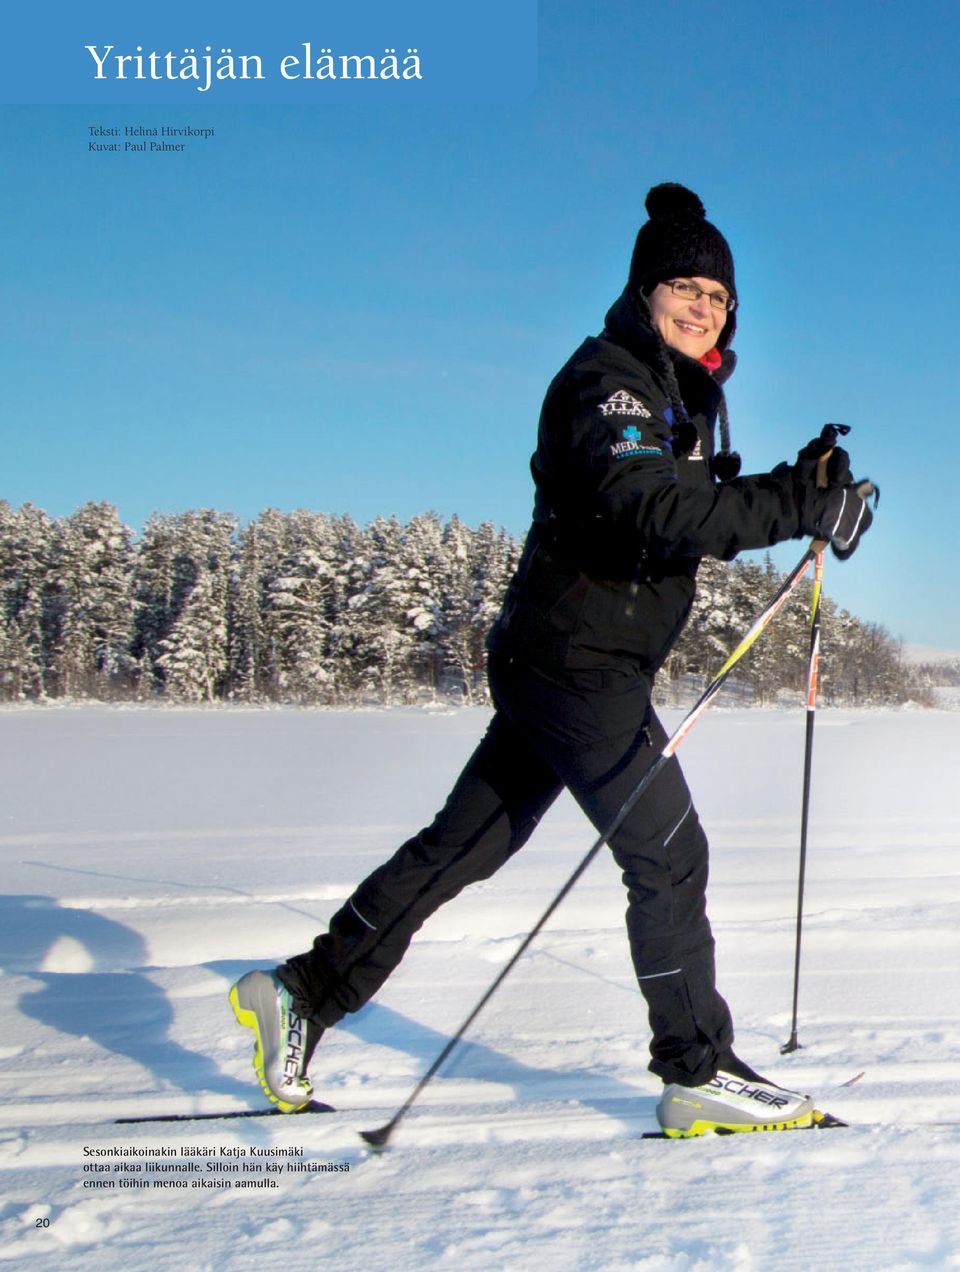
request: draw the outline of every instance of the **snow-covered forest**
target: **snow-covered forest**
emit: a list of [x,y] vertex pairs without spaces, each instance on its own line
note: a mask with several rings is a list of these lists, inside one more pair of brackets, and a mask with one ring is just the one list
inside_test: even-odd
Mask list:
[[[334,705],[417,702],[443,696],[470,703],[484,700],[484,640],[522,546],[511,535],[487,522],[474,529],[427,512],[404,524],[394,517],[379,517],[363,528],[346,516],[269,509],[243,527],[232,514],[209,510],[153,515],[138,538],[109,503],[89,503],[59,520],[28,503],[16,508],[0,500],[0,701],[58,698],[131,699],[197,703],[223,700]],[[672,701],[716,671],[775,589],[779,578],[770,561],[703,562],[694,613],[660,680],[662,697]],[[904,666],[898,644],[883,627],[840,610],[826,597],[823,603],[823,701],[850,705],[929,700],[923,672]],[[810,585],[803,586],[735,674],[745,699],[765,704],[803,685],[807,660]]]

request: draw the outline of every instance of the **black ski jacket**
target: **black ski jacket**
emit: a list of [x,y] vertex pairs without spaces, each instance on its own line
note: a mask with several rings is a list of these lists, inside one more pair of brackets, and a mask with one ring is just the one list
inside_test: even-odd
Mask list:
[[721,394],[719,383],[733,370],[734,356],[728,351],[715,375],[682,353],[668,349],[689,421],[677,420],[659,358],[658,339],[640,305],[628,289],[609,310],[603,332],[580,346],[549,386],[541,413],[537,448],[531,462],[536,491],[533,522],[519,566],[488,641],[488,649],[547,667],[577,669],[632,668],[650,674],[660,667],[690,614],[699,562],[704,555],[731,560],[740,550],[764,547],[801,534],[801,513],[792,470],[783,464],[775,472],[716,483],[711,473],[715,421]]

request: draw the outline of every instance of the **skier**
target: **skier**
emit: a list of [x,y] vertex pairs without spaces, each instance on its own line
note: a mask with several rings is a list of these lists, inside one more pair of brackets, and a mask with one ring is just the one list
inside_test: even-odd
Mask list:
[[[429,915],[468,884],[487,878],[521,847],[565,786],[599,831],[607,826],[667,740],[651,704],[652,683],[690,613],[700,557],[732,558],[740,551],[811,535],[827,540],[846,559],[873,520],[852,478],[847,453],[836,446],[827,459],[827,487],[818,486],[817,468],[830,444],[818,438],[770,473],[740,478],[721,386],[733,371],[737,294],[731,249],[693,191],[669,182],[649,191],[626,287],[607,315],[603,332],[581,344],[547,389],[531,466],[536,490],[533,521],[520,563],[488,641],[488,679],[496,714],[436,819],[361,883],[310,949],[269,972],[248,972],[229,991],[237,1019],[256,1033],[254,1065],[267,1096],[285,1112],[303,1108],[312,1096],[306,1069],[322,1031],[365,1004],[386,980]],[[734,1054],[731,1014],[715,983],[714,943],[706,913],[708,845],[677,760],[672,759],[609,842],[628,894],[626,922],[632,960],[652,1030],[650,1070],[665,1083],[657,1114],[670,1134],[697,1134],[714,1127],[783,1129],[812,1124],[812,1101],[760,1077]]]

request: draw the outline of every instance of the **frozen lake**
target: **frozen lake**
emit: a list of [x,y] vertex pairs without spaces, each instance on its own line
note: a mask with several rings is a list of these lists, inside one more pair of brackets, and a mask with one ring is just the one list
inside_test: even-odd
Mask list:
[[[820,712],[817,721],[798,1052],[780,1057],[790,1022],[804,712],[718,709],[708,713],[679,752],[712,844],[711,912],[717,937],[720,983],[734,1010],[740,1055],[775,1080],[815,1092],[819,1104],[857,1124],[848,1130],[661,1143],[637,1138],[653,1126],[658,1084],[647,1071],[647,1030],[622,931],[623,889],[608,857],[596,861],[379,1158],[370,1158],[356,1134],[392,1114],[588,848],[593,833],[570,800],[559,801],[528,846],[494,879],[470,889],[426,924],[403,965],[372,1004],[324,1037],[311,1070],[319,1096],[343,1111],[322,1117],[114,1126],[116,1116],[259,1107],[247,1032],[236,1027],[225,994],[235,976],[302,950],[360,878],[434,813],[486,723],[485,711],[174,710],[88,706],[1,710],[0,1085],[0,1259],[34,1269],[194,1268],[535,1269],[872,1269],[960,1266],[956,1173],[960,1164],[960,814],[952,783],[960,748],[960,716],[952,712]],[[198,1174],[113,1168],[164,1160],[199,1161]],[[250,1170],[254,1148],[293,1149],[271,1173]],[[207,1171],[211,1155],[239,1171]]]

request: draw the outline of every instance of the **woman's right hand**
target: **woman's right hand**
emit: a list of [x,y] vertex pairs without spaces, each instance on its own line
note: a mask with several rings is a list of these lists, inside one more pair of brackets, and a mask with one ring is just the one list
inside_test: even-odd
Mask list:
[[803,532],[830,543],[836,556],[842,560],[848,559],[856,549],[862,536],[872,524],[873,516],[868,500],[878,493],[870,481],[858,482],[852,477],[849,454],[845,449],[836,445],[837,428],[827,424],[819,437],[811,440],[798,454],[793,473]]

